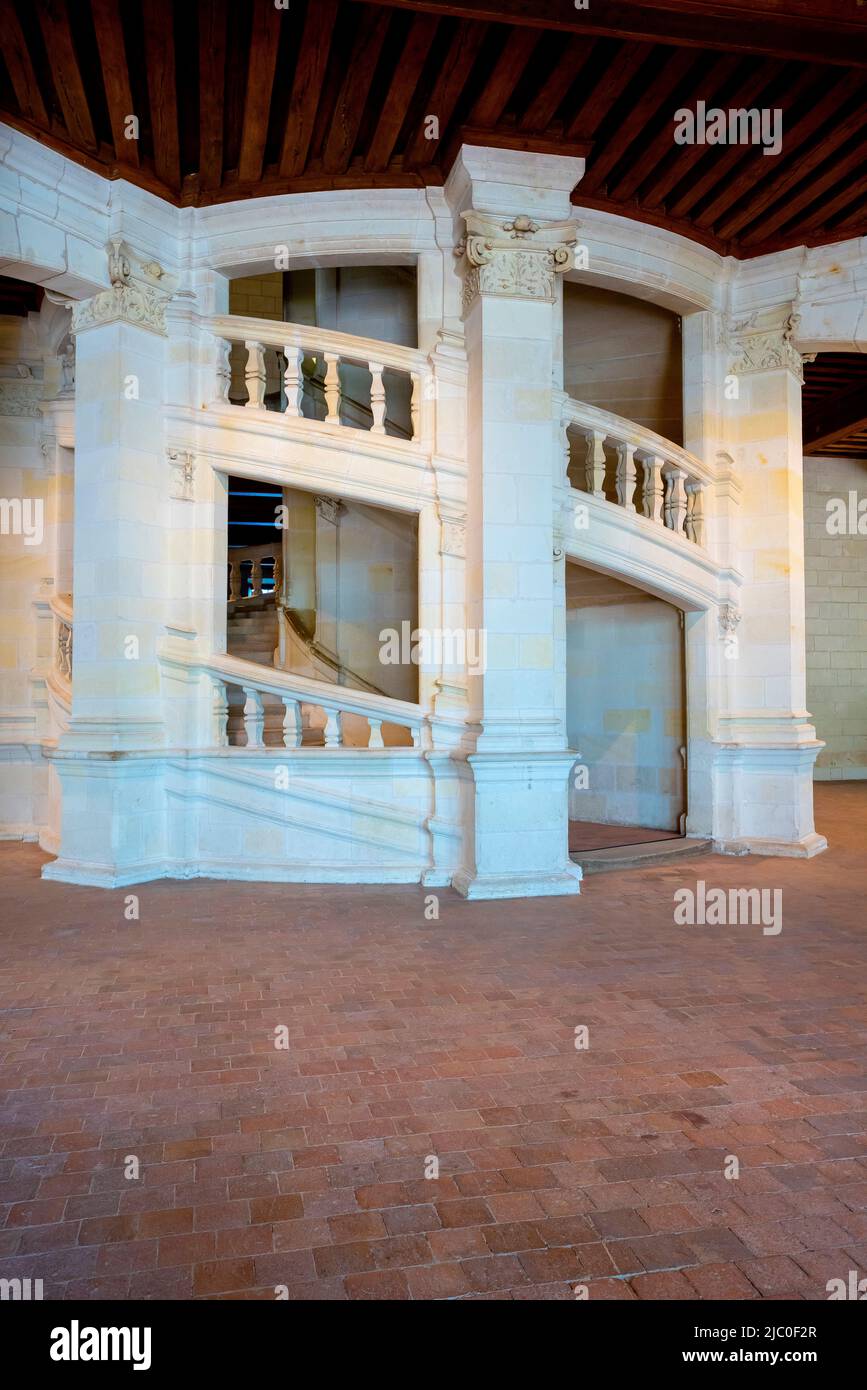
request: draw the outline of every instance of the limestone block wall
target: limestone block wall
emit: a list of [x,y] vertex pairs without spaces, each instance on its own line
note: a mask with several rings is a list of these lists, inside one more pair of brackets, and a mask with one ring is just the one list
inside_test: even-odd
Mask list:
[[867,500],[867,460],[827,457],[807,457],[804,461],[806,600],[807,702],[819,738],[826,743],[816,762],[815,777],[820,780],[867,778],[867,534],[830,534],[827,525],[829,499],[842,499],[849,513],[849,494],[855,492],[857,501]]
[[686,742],[681,629],[676,608],[617,580],[569,562],[566,583],[567,685],[567,727],[570,746],[581,753],[580,764],[588,768],[586,790],[574,778],[570,796],[570,819],[668,829],[676,834],[684,804],[684,769],[679,750]]
[[590,285],[567,282],[564,287],[564,387],[570,396],[618,414],[650,428],[676,443],[683,444],[682,358],[679,316],[658,305]]

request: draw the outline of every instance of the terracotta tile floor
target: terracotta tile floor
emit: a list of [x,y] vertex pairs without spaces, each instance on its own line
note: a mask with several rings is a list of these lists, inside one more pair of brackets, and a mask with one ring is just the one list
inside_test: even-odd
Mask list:
[[646,827],[624,826],[584,821],[569,821],[569,847],[570,853],[668,840],[678,837],[678,832],[673,830],[662,830]]
[[[3,845],[0,1217],[0,1277],[43,1277],[46,1298],[272,1298],[282,1284],[293,1299],[570,1298],[578,1281],[596,1298],[826,1298],[825,1280],[867,1270],[867,783],[818,786],[818,821],[834,847],[813,862],[709,857],[678,866],[594,876],[581,898],[472,905],[444,890],[438,920],[426,920],[422,890],[167,882],[140,887],[140,921],[124,920],[125,895],[40,882],[35,848]],[[673,925],[673,890],[700,878],[719,886],[782,887],[784,928],[775,938],[754,927],[681,927]],[[589,1050],[575,1050],[576,1026],[589,1026]],[[737,1181],[722,1176],[727,1154],[741,1163]],[[428,1155],[439,1158],[439,1178],[426,1177]],[[281,1027],[289,1047],[274,1048]]]

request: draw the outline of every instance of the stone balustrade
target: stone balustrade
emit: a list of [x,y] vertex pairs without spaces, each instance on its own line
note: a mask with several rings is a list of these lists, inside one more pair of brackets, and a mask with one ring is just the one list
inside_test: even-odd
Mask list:
[[622,417],[578,401],[567,398],[561,420],[566,484],[660,525],[702,548],[704,544],[705,503],[712,474],[699,460],[671,441]]
[[[422,401],[429,398],[430,365],[423,352],[374,340],[308,326],[235,316],[215,316],[208,323],[218,342],[215,401],[257,411],[277,408],[286,418],[316,426],[338,426],[418,442],[421,436]],[[247,400],[232,400],[232,350],[241,355]],[[268,381],[279,381],[279,400],[266,404]]]
[[385,748],[381,727],[386,723],[408,731],[414,748],[430,747],[429,721],[419,705],[364,691],[356,691],[279,670],[269,671],[259,665],[229,656],[214,656],[205,663],[188,662],[209,676],[213,690],[211,741],[216,748],[229,746],[229,687],[237,687],[244,695],[243,719],[246,749],[265,747],[265,696],[277,697],[283,703],[282,745],[287,748],[301,747],[303,727],[302,710],[319,709],[325,716],[324,749],[336,749],[343,745],[343,722],[346,715],[357,716],[367,721],[369,732],[366,748],[373,750]]
[[[230,547],[227,564],[227,597],[230,605],[269,594],[279,593],[282,585],[282,556],[279,545],[263,544],[259,546]],[[274,581],[266,587],[265,580]]]

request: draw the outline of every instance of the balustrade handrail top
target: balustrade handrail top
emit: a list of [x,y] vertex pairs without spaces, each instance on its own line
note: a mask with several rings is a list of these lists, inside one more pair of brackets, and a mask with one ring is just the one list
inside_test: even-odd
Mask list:
[[276,668],[272,669],[224,653],[205,657],[173,651],[161,653],[163,661],[200,670],[230,684],[249,687],[279,697],[294,697],[301,702],[400,724],[421,725],[427,716],[419,704],[316,680]]
[[259,341],[265,346],[281,349],[289,343],[307,351],[334,352],[341,358],[366,363],[370,361],[381,363],[383,367],[421,373],[429,371],[429,363],[425,353],[420,350],[334,330],[321,329],[317,327],[236,315],[210,316],[206,321],[207,327],[217,336],[230,341]]
[[73,623],[73,608],[72,595],[66,594],[54,593],[49,601],[49,605],[50,611],[62,621],[70,625]]
[[605,431],[612,438],[619,439],[635,448],[660,457],[666,462],[677,464],[704,481],[713,481],[716,476],[715,470],[679,445],[650,429],[602,408],[567,397],[564,403],[564,416],[569,422]]

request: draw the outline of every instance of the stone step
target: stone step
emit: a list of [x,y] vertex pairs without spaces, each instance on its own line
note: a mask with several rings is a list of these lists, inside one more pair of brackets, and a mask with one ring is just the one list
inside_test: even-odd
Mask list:
[[600,872],[638,868],[696,858],[712,852],[712,840],[686,837],[673,838],[586,851],[574,851],[569,858],[580,865],[585,875]]

